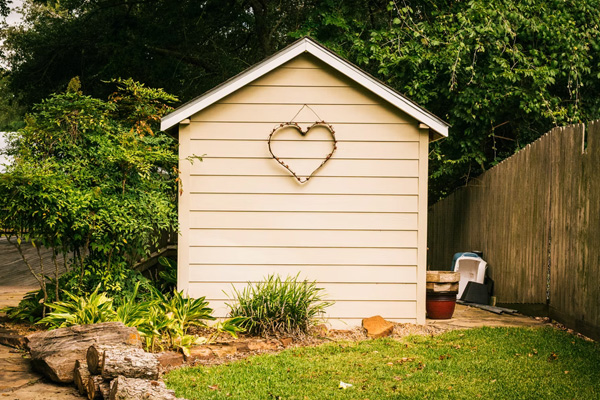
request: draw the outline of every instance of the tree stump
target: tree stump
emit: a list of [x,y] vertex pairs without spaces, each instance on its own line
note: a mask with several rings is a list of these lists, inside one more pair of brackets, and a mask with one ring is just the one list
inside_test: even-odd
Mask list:
[[74,371],[74,382],[80,394],[84,396],[87,394],[87,386],[90,375],[86,361],[76,360]]
[[108,399],[110,396],[110,383],[106,381],[99,375],[93,375],[88,378],[86,387],[87,391],[87,397],[89,400],[102,399]]
[[172,390],[167,389],[163,382],[159,381],[138,379],[132,378],[127,378],[123,376],[119,376],[111,382],[110,399],[113,400],[137,400],[141,399],[156,400],[184,400],[186,399],[177,398]]
[[32,334],[27,337],[33,367],[52,380],[61,383],[72,383],[74,379],[74,368],[76,360],[82,360],[86,358],[86,353],[91,344],[105,343],[134,346],[141,348],[141,338],[136,328],[126,326],[119,322],[108,322],[96,324],[76,326]]
[[104,353],[100,370],[100,374],[106,379],[113,379],[120,375],[129,378],[134,378],[149,379],[154,380],[159,378],[160,364],[155,354],[148,353],[141,349],[126,347],[115,347],[104,350]]

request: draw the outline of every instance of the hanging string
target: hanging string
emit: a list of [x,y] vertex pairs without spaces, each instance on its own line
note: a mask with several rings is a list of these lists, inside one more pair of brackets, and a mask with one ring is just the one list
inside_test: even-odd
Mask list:
[[315,116],[317,117],[317,121],[323,121],[323,119],[317,114],[315,110],[311,108],[308,104],[304,104],[300,109],[294,116],[290,121],[290,122],[294,122],[295,118],[301,113],[304,108],[307,108],[312,111]]

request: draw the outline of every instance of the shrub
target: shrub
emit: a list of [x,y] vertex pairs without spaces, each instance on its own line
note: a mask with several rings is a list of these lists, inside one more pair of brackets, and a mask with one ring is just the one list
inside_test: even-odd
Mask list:
[[38,322],[38,324],[48,324],[52,329],[77,325],[91,324],[115,320],[116,316],[113,306],[113,301],[103,293],[98,293],[99,285],[92,293],[87,296],[78,296],[66,291],[62,291],[70,299],[53,303],[47,305],[54,310]]
[[324,301],[321,293],[322,289],[316,287],[316,282],[300,281],[298,275],[282,280],[279,276],[269,275],[265,281],[253,284],[249,283],[247,287],[241,291],[234,288],[234,302],[228,305],[231,317],[241,317],[246,318],[240,323],[249,333],[263,335],[293,334],[293,335],[306,333],[308,330],[333,302]]

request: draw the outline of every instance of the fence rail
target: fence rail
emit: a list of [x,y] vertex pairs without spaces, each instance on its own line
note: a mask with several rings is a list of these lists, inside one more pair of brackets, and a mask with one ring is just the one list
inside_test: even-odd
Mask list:
[[448,269],[453,254],[460,251],[481,250],[489,264],[499,303],[548,303],[552,317],[592,337],[600,337],[600,120],[586,125],[582,124],[553,129],[535,142],[472,181],[465,187],[430,208],[428,234],[429,258],[428,264],[431,269]]

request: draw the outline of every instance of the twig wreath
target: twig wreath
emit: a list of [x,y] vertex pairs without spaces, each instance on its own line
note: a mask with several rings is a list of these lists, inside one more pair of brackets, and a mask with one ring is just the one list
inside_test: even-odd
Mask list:
[[[300,112],[306,107],[310,109],[319,119],[320,117],[309,106],[305,104],[290,122],[282,123],[275,127],[271,132],[268,138],[268,149],[274,160],[275,160],[292,174],[297,181],[301,184],[308,182],[313,176],[333,155],[337,148],[337,141],[335,136],[335,132],[331,124],[328,123],[323,120],[315,122],[305,130],[302,129],[298,123],[293,121]],[[333,142],[332,150],[314,170],[310,174],[308,177],[299,177],[296,172],[291,169],[292,168],[280,158],[275,155],[272,149],[272,140],[275,134],[281,130],[287,128],[292,128],[298,131],[299,134],[304,137],[315,127],[322,127],[328,130],[332,138]]]

